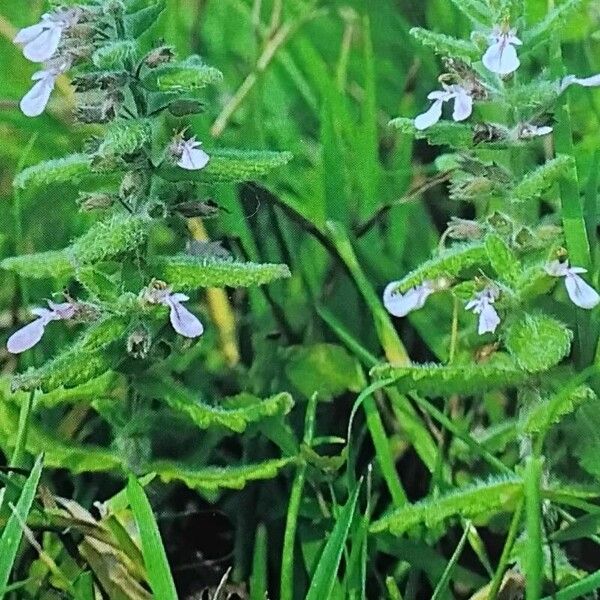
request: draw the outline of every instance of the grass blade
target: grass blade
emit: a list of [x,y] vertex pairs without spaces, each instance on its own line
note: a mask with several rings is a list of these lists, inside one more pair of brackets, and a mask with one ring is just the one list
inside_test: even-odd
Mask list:
[[0,600],[5,596],[6,588],[23,534],[20,522],[26,521],[32,506],[42,471],[42,455],[36,461],[32,470],[26,481],[16,506],[15,511],[10,517],[0,539]]
[[457,564],[462,552],[469,535],[471,525],[468,520],[465,525],[465,529],[462,536],[435,589],[431,598],[431,600],[438,600],[443,597],[447,590],[447,587],[453,572]]
[[135,477],[130,476],[127,487],[127,494],[140,535],[145,566],[148,574],[149,583],[155,597],[164,600],[177,600],[177,594],[158,527],[150,504],[142,487]]
[[267,529],[261,522],[257,528],[253,559],[252,574],[250,580],[250,600],[265,600],[268,591],[267,586],[268,575],[267,571],[268,551]]
[[327,542],[316,568],[305,600],[329,600],[332,591],[335,583],[339,566],[356,507],[361,483],[360,481],[353,493],[339,513],[339,517]]
[[542,471],[542,462],[540,458],[532,457],[527,461],[524,480],[526,527],[528,543],[526,576],[526,600],[539,600],[541,596],[544,573],[543,572],[543,545],[541,519],[541,494],[540,490]]

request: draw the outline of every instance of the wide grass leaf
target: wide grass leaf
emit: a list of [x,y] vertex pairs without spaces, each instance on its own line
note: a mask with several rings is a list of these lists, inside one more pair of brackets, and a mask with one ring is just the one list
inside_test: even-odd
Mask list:
[[10,517],[0,539],[0,599],[4,598],[5,594],[5,589],[9,579],[23,534],[21,523],[26,521],[32,506],[41,475],[43,462],[39,455],[29,476],[26,481],[16,506],[14,512]]
[[127,488],[127,494],[138,528],[140,535],[145,566],[148,574],[149,583],[155,598],[163,600],[178,600],[177,594],[158,527],[150,504],[142,487],[135,477],[130,476]]
[[360,482],[342,509],[317,565],[305,600],[328,600],[335,584],[336,576],[354,515],[360,489]]

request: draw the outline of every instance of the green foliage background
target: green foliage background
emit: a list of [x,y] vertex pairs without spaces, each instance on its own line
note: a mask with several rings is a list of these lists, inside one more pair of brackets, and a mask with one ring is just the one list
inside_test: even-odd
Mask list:
[[[279,21],[276,0],[169,0],[151,37],[164,37],[183,56],[195,52],[223,72],[224,79],[206,91],[207,112],[192,118],[192,129],[207,146],[289,151],[295,158],[259,183],[214,183],[204,189],[223,209],[218,218],[203,221],[210,240],[224,239],[237,258],[252,262],[288,264],[292,277],[263,287],[201,293],[192,300],[207,329],[200,343],[168,359],[170,370],[194,392],[193,397],[174,380],[144,381],[161,403],[125,422],[111,422],[112,406],[120,399],[119,383],[103,381],[78,392],[52,391],[40,397],[29,430],[27,454],[45,453],[45,485],[89,509],[95,500],[104,502],[125,487],[126,475],[149,449],[156,478],[147,486],[181,595],[216,585],[227,566],[232,566],[231,582],[248,583],[253,598],[293,598],[416,598],[469,596],[497,577],[497,564],[534,565],[533,544],[544,554],[543,578],[563,588],[599,575],[598,546],[599,407],[596,395],[571,371],[550,375],[543,385],[566,393],[540,398],[533,384],[527,415],[519,413],[512,388],[547,368],[533,357],[514,373],[501,352],[488,363],[441,367],[375,367],[374,380],[399,385],[359,396],[370,382],[369,369],[381,361],[447,362],[451,351],[452,302],[436,298],[403,321],[392,321],[380,303],[382,287],[429,260],[451,215],[473,217],[472,207],[452,200],[433,161],[441,151],[388,124],[393,117],[422,113],[440,71],[437,57],[408,33],[414,25],[468,40],[472,26],[450,0],[321,0],[285,0]],[[45,7],[42,1],[4,0],[0,14],[0,258],[62,248],[87,231],[97,217],[78,211],[73,181],[13,190],[12,181],[21,168],[77,151],[94,129],[72,123],[72,98],[61,84],[44,116],[29,120],[16,108],[35,69],[10,41],[16,29],[35,22]],[[600,91],[577,88],[570,95],[576,162],[582,187],[591,198],[586,221],[596,259],[600,113]],[[28,396],[9,392],[9,375],[32,364],[38,366],[76,338],[73,328],[56,326],[27,358],[15,359],[0,349],[0,445],[8,461],[15,444],[19,406]],[[600,8],[589,0],[560,29],[567,72],[582,75],[600,73]],[[0,341],[29,318],[23,300],[36,305],[69,281],[20,280],[5,269],[0,272]],[[195,561],[192,576],[179,570],[189,552],[218,553],[212,544],[185,538],[189,507],[193,512],[215,507],[229,519],[229,525],[207,531],[232,537],[215,566],[205,557]],[[579,528],[564,547],[532,539],[535,527],[520,528],[511,561],[501,555],[512,516],[546,507],[534,494],[557,507],[543,510],[547,528],[575,521]],[[15,579],[39,578],[43,592],[28,584],[14,598],[51,598],[49,588],[63,589],[42,559],[22,546]],[[519,465],[519,443],[525,433],[543,433],[545,465],[554,475],[541,486],[537,458]],[[54,535],[46,534],[43,548],[78,587],[78,564]],[[172,229],[153,230],[153,245],[168,248],[177,244]],[[565,304],[552,314],[576,330],[574,311]],[[460,342],[469,347],[471,316],[460,316]],[[547,0],[524,0],[529,15],[544,15]],[[102,560],[89,549],[82,553],[96,576],[102,570]],[[343,446],[353,405],[357,410],[349,448]],[[594,357],[595,316],[583,355]],[[250,88],[230,114],[224,112],[245,84]],[[446,369],[429,389],[426,369]],[[144,598],[134,587],[107,597]],[[558,204],[548,197],[538,205],[550,214]],[[466,531],[467,551],[453,555]],[[98,414],[119,433],[112,439]],[[345,570],[334,578],[343,553]],[[590,281],[598,283],[597,260]],[[523,200],[535,194],[523,186]],[[448,393],[439,393],[441,377]]]

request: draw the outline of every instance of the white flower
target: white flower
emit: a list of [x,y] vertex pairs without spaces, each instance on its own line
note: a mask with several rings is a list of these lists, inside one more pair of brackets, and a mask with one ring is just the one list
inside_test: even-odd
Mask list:
[[434,101],[430,108],[425,112],[417,116],[414,121],[415,128],[419,130],[423,130],[433,125],[441,119],[443,102],[454,100],[453,120],[458,122],[467,119],[472,113],[473,100],[469,90],[457,84],[448,86],[444,85],[444,91],[432,91],[428,96],[429,99]]
[[495,27],[488,39],[490,44],[482,58],[482,62],[487,69],[499,75],[507,75],[517,70],[520,65],[520,61],[514,46],[522,44],[521,40],[515,35],[515,30],[504,30],[498,27]]
[[586,309],[593,309],[600,301],[600,295],[587,283],[578,275],[588,271],[581,267],[569,267],[569,262],[561,262],[557,259],[545,265],[545,270],[550,276],[557,277],[565,277],[565,286],[570,299],[576,306]]
[[170,321],[172,326],[177,333],[185,337],[192,338],[198,337],[202,335],[204,330],[203,326],[199,319],[188,310],[182,303],[190,299],[187,295],[180,293],[173,293],[171,288],[162,282],[155,281],[150,287],[143,290],[142,297],[148,302],[155,304],[161,304],[170,308]]
[[60,320],[66,320],[71,318],[75,315],[76,309],[75,305],[68,302],[59,304],[48,301],[49,308],[35,308],[30,311],[39,317],[10,336],[7,342],[7,349],[10,353],[17,354],[21,353],[35,346],[41,339],[44,333],[46,327],[51,321]]
[[403,317],[412,311],[419,309],[423,307],[427,299],[435,290],[432,282],[426,281],[421,284],[410,289],[404,294],[398,292],[398,280],[388,284],[384,290],[383,299],[384,305],[388,312],[397,317]]
[[76,22],[79,12],[72,10],[63,10],[52,13],[42,15],[41,21],[38,23],[20,30],[17,34],[13,41],[23,46],[23,54],[29,61],[41,63],[50,59],[55,53],[59,45],[64,30],[72,25]]
[[23,98],[20,103],[20,107],[23,113],[29,117],[36,117],[43,113],[49,100],[51,94],[54,88],[57,77],[66,71],[71,66],[69,61],[64,61],[54,64],[50,64],[44,69],[33,74],[31,79],[36,82]]
[[544,136],[550,134],[554,129],[550,126],[537,126],[529,123],[527,124],[523,124],[519,132],[519,139],[532,139],[536,137]]
[[465,310],[472,310],[474,314],[479,315],[478,330],[478,334],[493,333],[496,329],[500,322],[500,318],[494,306],[493,305],[498,296],[498,292],[496,288],[492,287],[488,287],[477,293],[474,298],[465,305]]
[[199,148],[202,144],[201,142],[197,141],[195,136],[186,141],[182,139],[176,142],[175,154],[180,157],[177,165],[182,168],[188,170],[199,170],[205,167],[208,163],[210,159],[209,155]]
[[564,77],[561,81],[559,85],[559,93],[561,93],[569,87],[570,85],[575,84],[580,85],[584,87],[593,87],[600,86],[600,74],[599,74],[585,78],[579,78],[574,75],[568,75]]

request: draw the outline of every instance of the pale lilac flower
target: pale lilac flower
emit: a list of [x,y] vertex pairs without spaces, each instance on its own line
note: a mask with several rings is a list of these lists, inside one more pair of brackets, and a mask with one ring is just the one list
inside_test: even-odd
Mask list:
[[398,292],[398,280],[388,284],[384,290],[383,299],[384,305],[388,312],[397,317],[403,317],[412,311],[417,310],[423,307],[427,299],[436,289],[431,281],[426,281],[410,289],[404,294]]
[[551,126],[538,126],[531,124],[523,124],[519,132],[519,139],[532,139],[536,137],[544,136],[552,133],[553,129]]
[[473,313],[479,315],[478,328],[478,334],[482,335],[486,333],[494,333],[497,327],[500,323],[500,318],[494,306],[493,305],[498,296],[498,290],[493,287],[486,287],[485,289],[477,293],[474,298],[465,305],[465,309],[473,311]]
[[482,58],[482,62],[487,69],[499,75],[507,75],[517,70],[520,65],[520,61],[514,46],[522,44],[521,40],[515,35],[515,30],[505,30],[499,27],[495,27],[488,39],[490,44]]
[[188,310],[182,303],[190,299],[187,295],[180,293],[173,293],[171,288],[160,282],[154,282],[150,287],[145,289],[143,293],[143,298],[147,301],[154,304],[161,304],[170,308],[170,321],[173,328],[177,333],[185,337],[192,338],[198,337],[202,335],[204,330],[203,326],[199,319]]
[[430,108],[425,112],[417,116],[414,121],[415,128],[419,130],[424,130],[438,122],[441,117],[443,104],[454,99],[453,119],[458,122],[466,119],[472,114],[473,99],[469,90],[462,86],[457,84],[448,86],[443,84],[444,90],[434,91],[428,94],[428,99],[434,101]]
[[25,116],[32,117],[40,116],[45,109],[55,85],[56,79],[70,67],[70,63],[66,61],[59,62],[61,63],[47,65],[45,69],[37,72],[33,74],[31,79],[36,82],[33,86],[20,102],[20,107]]
[[561,93],[567,89],[571,85],[575,84],[580,85],[584,87],[595,87],[600,86],[600,74],[584,78],[579,78],[574,75],[568,75],[564,77],[561,81],[559,85],[559,93]]
[[39,317],[10,336],[7,342],[7,349],[10,353],[17,354],[21,353],[35,346],[41,339],[44,333],[46,327],[51,321],[62,320],[66,320],[72,318],[76,312],[76,306],[70,302],[62,303],[56,303],[48,301],[49,308],[34,308],[30,311]]
[[41,63],[47,61],[55,54],[60,42],[63,33],[65,29],[71,26],[77,21],[78,15],[78,11],[70,10],[62,10],[51,13],[42,15],[40,23],[21,29],[17,34],[13,41],[23,46],[23,54],[29,61]]
[[199,148],[202,144],[201,142],[197,141],[195,136],[187,140],[179,139],[176,143],[175,153],[179,158],[177,165],[182,168],[188,170],[199,170],[205,167],[208,163],[210,159],[209,155],[201,149]]
[[557,277],[564,277],[566,290],[570,299],[576,306],[586,309],[593,309],[600,301],[600,296],[596,290],[583,280],[579,275],[588,271],[581,267],[570,267],[568,262],[562,262],[558,260],[554,260],[545,266],[545,270],[550,276]]

